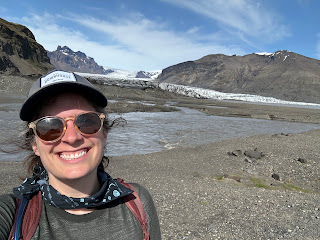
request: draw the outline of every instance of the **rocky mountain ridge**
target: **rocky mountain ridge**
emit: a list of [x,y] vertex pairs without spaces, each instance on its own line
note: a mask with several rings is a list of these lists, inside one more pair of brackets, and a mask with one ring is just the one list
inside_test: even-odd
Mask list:
[[111,69],[105,70],[103,67],[98,65],[93,58],[88,56],[84,53],[80,51],[75,52],[68,47],[66,46],[62,47],[58,45],[57,50],[51,52],[49,51],[48,50],[47,54],[50,59],[50,62],[58,69],[74,72],[92,73],[97,74],[107,74],[113,72]]
[[137,72],[137,73],[135,77],[138,78],[147,78],[151,79],[159,73],[155,71],[152,72],[146,71],[141,71]]
[[290,51],[283,50],[270,54],[252,54],[241,56],[228,56],[221,54],[215,54],[206,56],[198,60],[185,62],[174,65],[164,69],[157,79],[158,81],[195,87],[210,89],[222,92],[254,94],[269,97],[273,97],[290,101],[296,101],[320,103],[320,61],[315,59],[309,58]]
[[41,45],[37,43],[33,34],[28,28],[19,24],[12,23],[0,18],[0,74],[12,75],[35,76],[41,75],[45,73],[54,68],[50,63],[50,61],[46,53],[46,51]]

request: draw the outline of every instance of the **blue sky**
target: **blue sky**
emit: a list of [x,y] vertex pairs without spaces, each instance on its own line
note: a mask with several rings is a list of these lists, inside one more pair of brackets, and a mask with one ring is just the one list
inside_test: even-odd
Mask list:
[[129,70],[159,70],[184,61],[195,60],[210,54],[243,55],[258,52],[274,52],[278,50],[289,50],[311,58],[320,59],[320,1],[316,0],[163,0],[73,0],[64,1],[58,0],[53,1],[39,0],[0,0],[0,17],[8,21],[17,23],[27,26],[33,33],[37,41],[46,49],[50,51],[56,50],[57,46],[67,46],[76,51],[81,51],[94,58],[98,64],[107,67]]

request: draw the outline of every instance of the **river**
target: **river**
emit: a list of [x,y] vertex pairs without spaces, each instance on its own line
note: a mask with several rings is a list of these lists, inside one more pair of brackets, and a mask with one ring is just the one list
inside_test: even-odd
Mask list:
[[[194,110],[186,108],[180,108],[180,111],[172,112],[134,112],[117,115],[113,114],[109,116],[112,119],[119,117],[124,117],[127,121],[127,125],[115,127],[111,130],[108,137],[107,152],[107,156],[114,156],[151,153],[181,146],[190,147],[220,140],[264,134],[271,134],[282,133],[286,134],[303,132],[315,129],[320,129],[320,125],[314,124],[279,121],[245,118],[225,117],[213,116]],[[21,136],[22,123],[18,117],[19,109],[24,98],[23,96],[7,94],[2,93],[0,97],[0,147],[7,149],[11,148],[10,140],[15,138]],[[22,160],[25,153],[0,153],[0,161],[17,161]]]

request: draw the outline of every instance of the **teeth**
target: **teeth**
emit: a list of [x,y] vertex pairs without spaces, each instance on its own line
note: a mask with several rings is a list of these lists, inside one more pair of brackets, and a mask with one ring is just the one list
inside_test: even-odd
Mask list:
[[68,154],[60,154],[60,158],[66,159],[67,160],[71,160],[79,158],[83,156],[88,152],[86,151],[81,151],[83,152],[78,152],[74,154],[66,155]]

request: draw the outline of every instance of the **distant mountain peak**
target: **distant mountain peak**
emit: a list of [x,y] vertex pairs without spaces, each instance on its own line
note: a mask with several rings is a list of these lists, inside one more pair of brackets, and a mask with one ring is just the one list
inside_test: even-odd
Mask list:
[[105,69],[101,66],[97,64],[93,58],[88,56],[84,53],[80,51],[74,52],[73,50],[66,46],[60,47],[62,46],[58,46],[56,50],[52,52],[48,51],[47,53],[51,63],[53,65],[58,69],[75,72],[91,73],[98,74],[107,74],[112,72],[113,71],[109,69]]
[[157,76],[162,72],[160,71],[141,71],[137,72],[135,77],[138,78],[146,78],[153,79],[157,78]]

